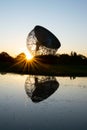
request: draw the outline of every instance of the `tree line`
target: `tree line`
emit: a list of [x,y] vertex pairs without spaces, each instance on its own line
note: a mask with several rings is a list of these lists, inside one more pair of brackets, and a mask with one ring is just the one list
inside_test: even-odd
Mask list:
[[[66,65],[87,65],[87,57],[81,54],[77,54],[76,52],[71,52],[70,56],[69,54],[63,54],[49,55],[38,55],[33,58],[32,60],[33,62],[33,59],[34,59],[43,63],[48,64],[57,64],[61,65],[59,64]],[[0,55],[0,62],[5,62],[14,63],[21,59],[25,59],[26,55],[23,53],[21,53],[15,57],[10,56],[7,52],[1,52]]]

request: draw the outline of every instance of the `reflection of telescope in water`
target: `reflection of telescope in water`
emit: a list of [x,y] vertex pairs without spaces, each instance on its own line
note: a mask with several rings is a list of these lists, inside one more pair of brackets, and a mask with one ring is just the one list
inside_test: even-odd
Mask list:
[[30,97],[33,102],[37,103],[41,101],[42,101],[50,96],[56,91],[59,86],[59,83],[57,82],[55,77],[46,76],[45,78],[45,76],[39,77],[41,76],[37,77],[32,77],[34,76],[30,77],[27,77],[27,78],[25,82],[25,89],[26,93],[28,96],[29,97]]

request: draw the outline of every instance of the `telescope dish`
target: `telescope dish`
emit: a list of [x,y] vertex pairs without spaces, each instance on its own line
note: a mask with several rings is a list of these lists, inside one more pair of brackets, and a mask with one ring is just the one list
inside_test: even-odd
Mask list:
[[54,55],[58,49],[61,45],[60,42],[56,37],[57,36],[53,36],[55,35],[50,32],[50,31],[43,27],[38,25],[39,26],[35,26],[33,30],[28,34],[27,41],[27,47],[29,51],[32,55],[39,55],[37,54],[42,55],[46,55],[50,54]]
[[43,77],[39,76],[41,77],[27,77],[25,84],[25,88],[26,94],[27,94],[29,98],[31,98],[32,101],[36,103],[37,103],[46,99],[50,96],[58,89],[59,85],[59,84],[56,79],[57,78],[46,76],[48,77],[42,76]]

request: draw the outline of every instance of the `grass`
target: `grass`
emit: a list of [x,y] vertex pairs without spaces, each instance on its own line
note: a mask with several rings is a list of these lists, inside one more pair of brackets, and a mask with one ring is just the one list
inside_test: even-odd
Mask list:
[[61,76],[87,76],[87,66],[85,65],[66,65],[50,64],[46,64],[42,62],[35,60],[31,61],[30,63],[30,61],[26,62],[28,61],[16,62],[18,63],[1,62],[0,65],[0,72],[3,73],[3,72],[8,73],[12,73],[25,74],[40,75],[46,75]]
[[81,55],[77,55],[76,53],[72,55],[63,54],[61,55],[57,55],[59,56],[55,55],[56,56],[52,55],[40,55],[33,57],[33,59],[29,61],[29,60],[26,59],[26,55],[23,53],[19,54],[16,58],[14,58],[8,55],[9,54],[5,52],[1,52],[3,53],[0,53],[0,72],[3,73],[12,73],[25,74],[40,75],[63,76],[87,76],[87,58],[85,56]]

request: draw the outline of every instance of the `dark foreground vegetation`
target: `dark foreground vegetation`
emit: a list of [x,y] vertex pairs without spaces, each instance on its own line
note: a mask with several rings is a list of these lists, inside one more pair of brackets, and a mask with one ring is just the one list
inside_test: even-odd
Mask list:
[[14,58],[10,56],[10,55],[5,52],[1,52],[3,53],[0,53],[0,72],[3,73],[12,73],[27,74],[31,74],[36,75],[34,74],[41,75],[50,75],[67,76],[87,76],[87,57],[84,56],[80,54],[76,55],[78,54],[75,52],[71,52],[71,54],[70,55],[66,54],[56,55],[55,56],[51,55],[44,55],[36,56],[31,60],[26,60],[26,57],[24,53],[19,54],[19,55]]

